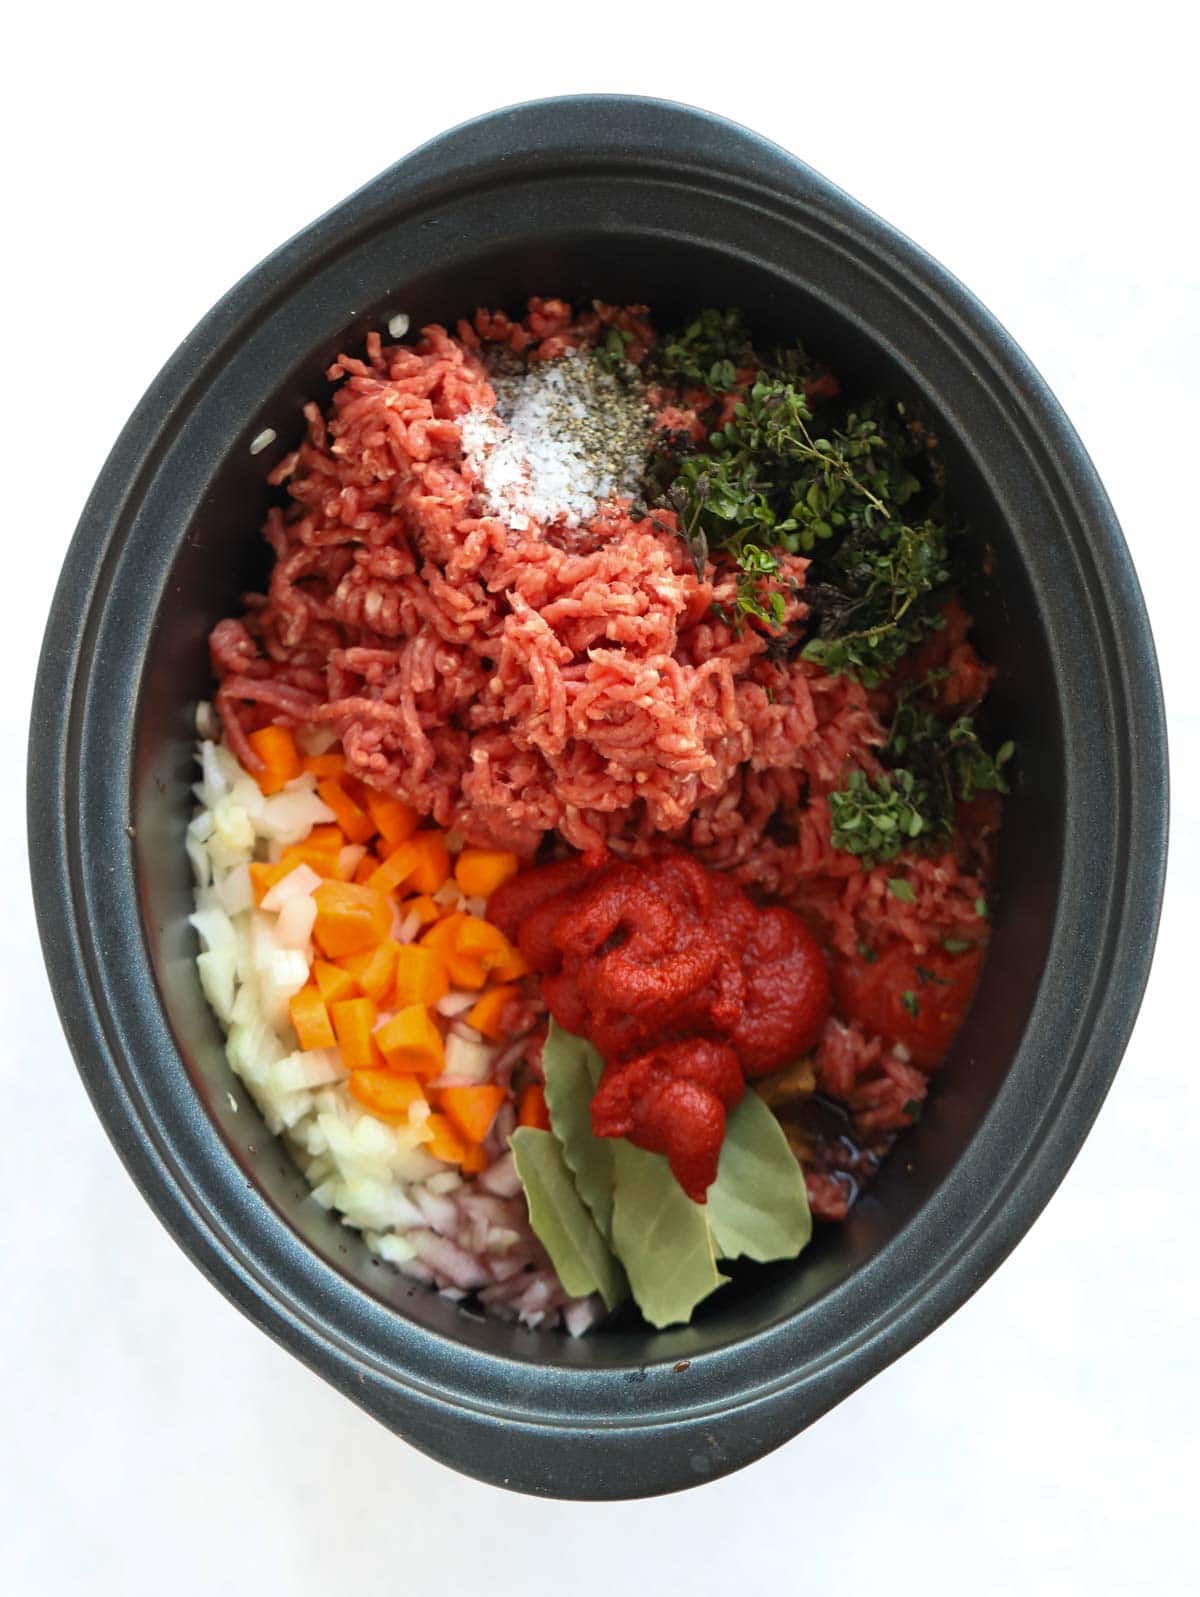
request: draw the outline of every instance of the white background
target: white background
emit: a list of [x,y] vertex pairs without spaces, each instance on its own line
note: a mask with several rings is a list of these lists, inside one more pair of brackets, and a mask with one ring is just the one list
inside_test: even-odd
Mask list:
[[[5,163],[3,509],[6,664],[0,714],[10,776],[0,795],[0,1053],[7,1113],[0,1302],[4,1461],[0,1471],[0,1589],[14,1597],[250,1591],[266,1580],[289,1595],[475,1589],[510,1597],[771,1589],[946,1594],[1183,1592],[1196,1587],[1198,1081],[1194,906],[1200,883],[1200,727],[1193,684],[1198,645],[1196,375],[1200,361],[1193,53],[1179,31],[1185,6],[886,4],[729,6],[701,21],[694,6],[542,6],[238,5],[23,7],[8,33],[0,145]],[[1008,1263],[933,1337],[789,1446],[741,1474],[669,1500],[596,1507],[523,1500],[456,1477],[399,1442],[282,1353],[202,1280],[137,1196],[88,1106],[56,1024],[32,930],[21,782],[28,699],[45,610],[78,509],[120,425],[164,359],[211,303],[269,249],[421,140],[474,113],[539,94],[594,90],[660,93],[722,112],[776,138],[918,240],[978,292],[1039,366],[1085,438],[1122,518],[1156,628],[1172,723],[1175,807],[1173,869],[1157,962],[1136,1038],[1092,1137],[1050,1208]]]

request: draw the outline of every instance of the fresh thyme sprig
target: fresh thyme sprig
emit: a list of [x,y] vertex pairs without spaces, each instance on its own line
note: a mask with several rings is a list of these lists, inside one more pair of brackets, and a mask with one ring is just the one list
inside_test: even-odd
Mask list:
[[1009,792],[1004,768],[1013,757],[1014,745],[1008,740],[992,756],[982,744],[973,716],[964,713],[950,722],[936,712],[936,694],[946,672],[936,671],[901,691],[893,717],[889,741],[881,756],[888,769],[872,781],[860,769],[851,772],[842,789],[830,795],[833,846],[873,864],[889,860],[906,848],[947,847],[953,835],[956,804],[986,791]]
[[805,385],[814,368],[801,348],[758,359],[735,312],[705,311],[677,339],[664,341],[653,357],[658,372],[671,381],[697,383],[715,393],[730,389],[740,364],[756,364],[759,373],[734,403],[729,419],[711,432],[702,448],[683,457],[663,501],[676,510],[682,531],[697,558],[724,554],[738,567],[738,611],[778,629],[787,604],[765,579],[775,574],[766,557],[784,552],[817,555],[816,598],[806,655],[831,671],[854,673],[869,686],[877,684],[905,652],[938,624],[937,606],[928,599],[949,580],[945,523],[930,510],[915,518],[904,510],[922,491],[913,467],[923,450],[904,423],[902,410],[887,416],[877,403],[851,410],[838,425],[817,426]]

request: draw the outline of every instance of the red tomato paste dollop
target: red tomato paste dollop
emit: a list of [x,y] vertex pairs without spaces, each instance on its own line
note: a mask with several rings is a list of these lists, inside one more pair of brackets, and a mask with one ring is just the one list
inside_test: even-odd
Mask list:
[[591,1106],[592,1127],[597,1136],[621,1137],[666,1156],[684,1192],[701,1203],[716,1174],[728,1110],[738,1104],[747,1081],[788,1065],[816,1045],[829,1014],[830,986],[824,954],[807,926],[787,908],[758,909],[730,879],[707,870],[683,850],[671,849],[635,862],[571,860],[533,869],[508,881],[490,899],[488,917],[513,939],[532,968],[542,974],[546,1005],[559,1025],[594,1044],[606,1066]]

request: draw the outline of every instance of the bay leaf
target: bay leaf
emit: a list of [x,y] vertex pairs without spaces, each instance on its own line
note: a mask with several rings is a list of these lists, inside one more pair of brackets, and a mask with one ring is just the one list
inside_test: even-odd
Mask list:
[[524,1188],[531,1226],[547,1252],[565,1291],[572,1297],[584,1297],[598,1291],[610,1311],[628,1295],[625,1273],[580,1197],[558,1141],[551,1132],[521,1126],[509,1138],[516,1169]]
[[796,1257],[811,1240],[812,1227],[803,1174],[776,1116],[752,1089],[728,1115],[716,1181],[709,1187],[706,1206],[718,1257],[727,1258],[745,1257],[760,1262]]
[[542,1057],[546,1098],[552,1126],[578,1190],[600,1230],[611,1242],[613,1197],[613,1141],[594,1136],[589,1107],[604,1064],[594,1046],[560,1028],[552,1019]]
[[688,1199],[662,1156],[644,1151],[623,1139],[614,1141],[613,1246],[626,1271],[632,1293],[644,1318],[657,1328],[688,1321],[695,1306],[727,1280],[717,1269],[712,1235],[704,1207]]

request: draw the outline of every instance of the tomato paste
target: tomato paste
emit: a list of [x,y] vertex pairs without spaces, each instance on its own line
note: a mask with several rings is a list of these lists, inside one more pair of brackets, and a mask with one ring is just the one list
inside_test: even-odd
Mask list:
[[716,1175],[727,1111],[741,1099],[745,1082],[783,1067],[815,1047],[829,1014],[829,977],[821,948],[799,917],[784,907],[760,909],[728,878],[708,871],[683,850],[669,849],[638,862],[572,860],[530,870],[502,885],[489,903],[489,917],[519,945],[522,955],[542,977],[546,1005],[560,1026],[593,1042],[606,1066],[591,1107],[593,1129],[598,1136],[621,1137],[666,1156],[682,1188],[699,1203]]

